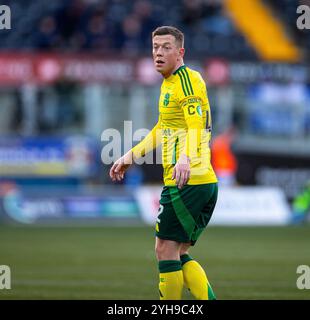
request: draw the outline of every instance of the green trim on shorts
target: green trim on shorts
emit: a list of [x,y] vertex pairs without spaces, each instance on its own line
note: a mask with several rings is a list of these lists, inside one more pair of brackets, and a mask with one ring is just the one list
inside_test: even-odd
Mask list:
[[180,194],[177,187],[170,187],[169,190],[172,202],[173,207],[177,216],[185,231],[189,236],[192,234],[195,228],[196,223],[194,219],[183,202]]

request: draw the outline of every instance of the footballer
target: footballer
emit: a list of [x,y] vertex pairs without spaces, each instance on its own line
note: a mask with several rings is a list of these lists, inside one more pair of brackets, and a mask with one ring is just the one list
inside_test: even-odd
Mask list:
[[162,190],[155,233],[156,237],[155,248],[159,271],[159,295],[161,300],[181,300],[183,287],[188,288],[195,298],[201,300],[214,300],[215,296],[204,270],[200,264],[189,255],[189,248],[194,245],[209,222],[216,204],[218,191],[217,179],[210,162],[211,157],[209,145],[211,137],[211,113],[207,95],[206,85],[200,73],[187,67],[183,60],[185,52],[184,45],[184,34],[176,28],[171,26],[160,26],[152,34],[153,59],[155,68],[163,77],[159,100],[159,115],[157,123],[149,134],[138,144],[115,162],[110,170],[110,176],[113,181],[122,180],[126,171],[133,162],[161,144],[164,186]]

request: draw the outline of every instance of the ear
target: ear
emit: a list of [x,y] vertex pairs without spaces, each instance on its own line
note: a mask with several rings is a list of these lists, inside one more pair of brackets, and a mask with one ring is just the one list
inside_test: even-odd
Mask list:
[[183,58],[185,53],[185,48],[180,48],[179,50],[179,54],[181,58]]

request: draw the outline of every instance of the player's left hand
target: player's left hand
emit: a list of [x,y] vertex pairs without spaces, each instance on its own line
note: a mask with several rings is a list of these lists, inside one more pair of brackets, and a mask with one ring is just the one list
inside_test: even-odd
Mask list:
[[179,189],[181,189],[188,181],[190,177],[190,160],[185,154],[181,154],[174,168],[172,176],[172,180],[176,179],[176,183]]

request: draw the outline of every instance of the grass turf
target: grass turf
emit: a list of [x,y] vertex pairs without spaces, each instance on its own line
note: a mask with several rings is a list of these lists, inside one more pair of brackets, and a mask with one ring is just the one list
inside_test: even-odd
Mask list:
[[[0,229],[0,265],[9,265],[12,273],[12,290],[0,290],[0,299],[128,299],[133,300],[158,299],[158,278],[157,263],[153,254],[154,241],[152,228],[144,227],[23,227],[2,227]],[[297,275],[296,270],[297,266],[303,264],[310,265],[310,226],[297,227],[208,227],[195,246],[191,249],[191,253],[204,267],[218,299],[310,299],[310,290],[298,290],[296,286]],[[191,299],[190,294],[184,290],[184,299]]]

